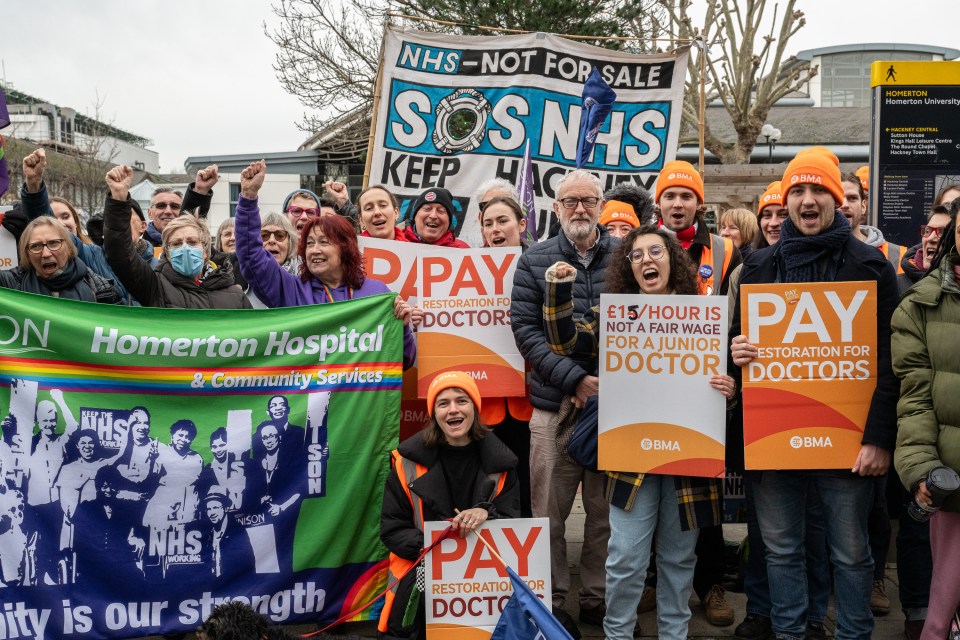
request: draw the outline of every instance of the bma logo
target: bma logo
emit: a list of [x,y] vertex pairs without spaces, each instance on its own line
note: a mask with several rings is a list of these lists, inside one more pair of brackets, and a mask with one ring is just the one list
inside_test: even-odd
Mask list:
[[680,451],[680,447],[678,441],[654,440],[647,438],[642,439],[640,444],[642,449],[646,451],[652,450],[661,451]]
[[833,447],[832,442],[829,436],[807,436],[803,437],[799,436],[793,436],[790,440],[790,446],[795,449],[804,448],[818,448]]

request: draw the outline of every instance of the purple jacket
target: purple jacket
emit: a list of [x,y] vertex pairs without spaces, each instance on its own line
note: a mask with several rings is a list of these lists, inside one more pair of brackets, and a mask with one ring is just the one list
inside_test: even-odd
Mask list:
[[[261,221],[257,199],[247,199],[241,195],[236,210],[235,230],[236,240],[236,251],[241,273],[259,299],[269,308],[290,307],[344,301],[350,299],[349,286],[343,285],[331,289],[332,301],[328,298],[326,289],[317,278],[311,277],[305,282],[285,270],[264,247],[260,235]],[[409,369],[416,362],[416,342],[409,326],[404,326],[403,369]],[[386,285],[377,280],[367,278],[360,288],[352,290],[354,299],[391,292]]]

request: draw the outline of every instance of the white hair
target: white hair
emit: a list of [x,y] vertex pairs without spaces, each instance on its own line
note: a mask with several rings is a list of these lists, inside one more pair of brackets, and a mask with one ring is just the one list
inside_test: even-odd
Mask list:
[[495,191],[502,192],[517,201],[518,195],[514,185],[502,178],[493,178],[482,183],[475,193],[475,201],[480,202],[485,194],[491,191]]
[[594,174],[582,169],[576,169],[564,175],[557,185],[556,192],[558,195],[565,184],[570,181],[587,181],[593,184],[596,190],[597,197],[603,200],[603,191],[602,184],[599,178]]

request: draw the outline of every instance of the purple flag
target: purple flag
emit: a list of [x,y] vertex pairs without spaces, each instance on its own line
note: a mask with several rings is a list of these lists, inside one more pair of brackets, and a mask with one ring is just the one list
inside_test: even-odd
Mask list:
[[517,190],[521,208],[526,220],[526,228],[523,240],[528,246],[539,241],[539,235],[537,231],[537,214],[534,197],[532,160],[529,139],[527,139],[520,172],[517,183]]
[[577,151],[576,168],[580,169],[586,164],[593,150],[599,130],[604,123],[616,99],[616,94],[602,78],[598,70],[594,67],[584,86],[582,97],[581,123]]
[[[5,156],[4,138],[0,135],[0,197],[8,190],[10,184],[9,173]],[[0,88],[0,129],[7,127],[10,123],[9,115],[6,103],[5,94],[1,86]]]

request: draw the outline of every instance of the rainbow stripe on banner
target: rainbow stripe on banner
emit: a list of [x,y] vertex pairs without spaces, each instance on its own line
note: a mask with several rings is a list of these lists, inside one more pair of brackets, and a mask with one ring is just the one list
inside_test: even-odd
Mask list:
[[355,392],[401,390],[402,367],[395,363],[334,364],[306,367],[252,367],[224,369],[171,367],[167,368],[90,364],[57,360],[0,357],[0,384],[9,384],[13,379],[26,378],[38,381],[41,388],[58,388],[65,391],[84,392],[113,392],[149,394],[210,395],[224,393],[251,395],[270,393],[307,393],[320,391]]

